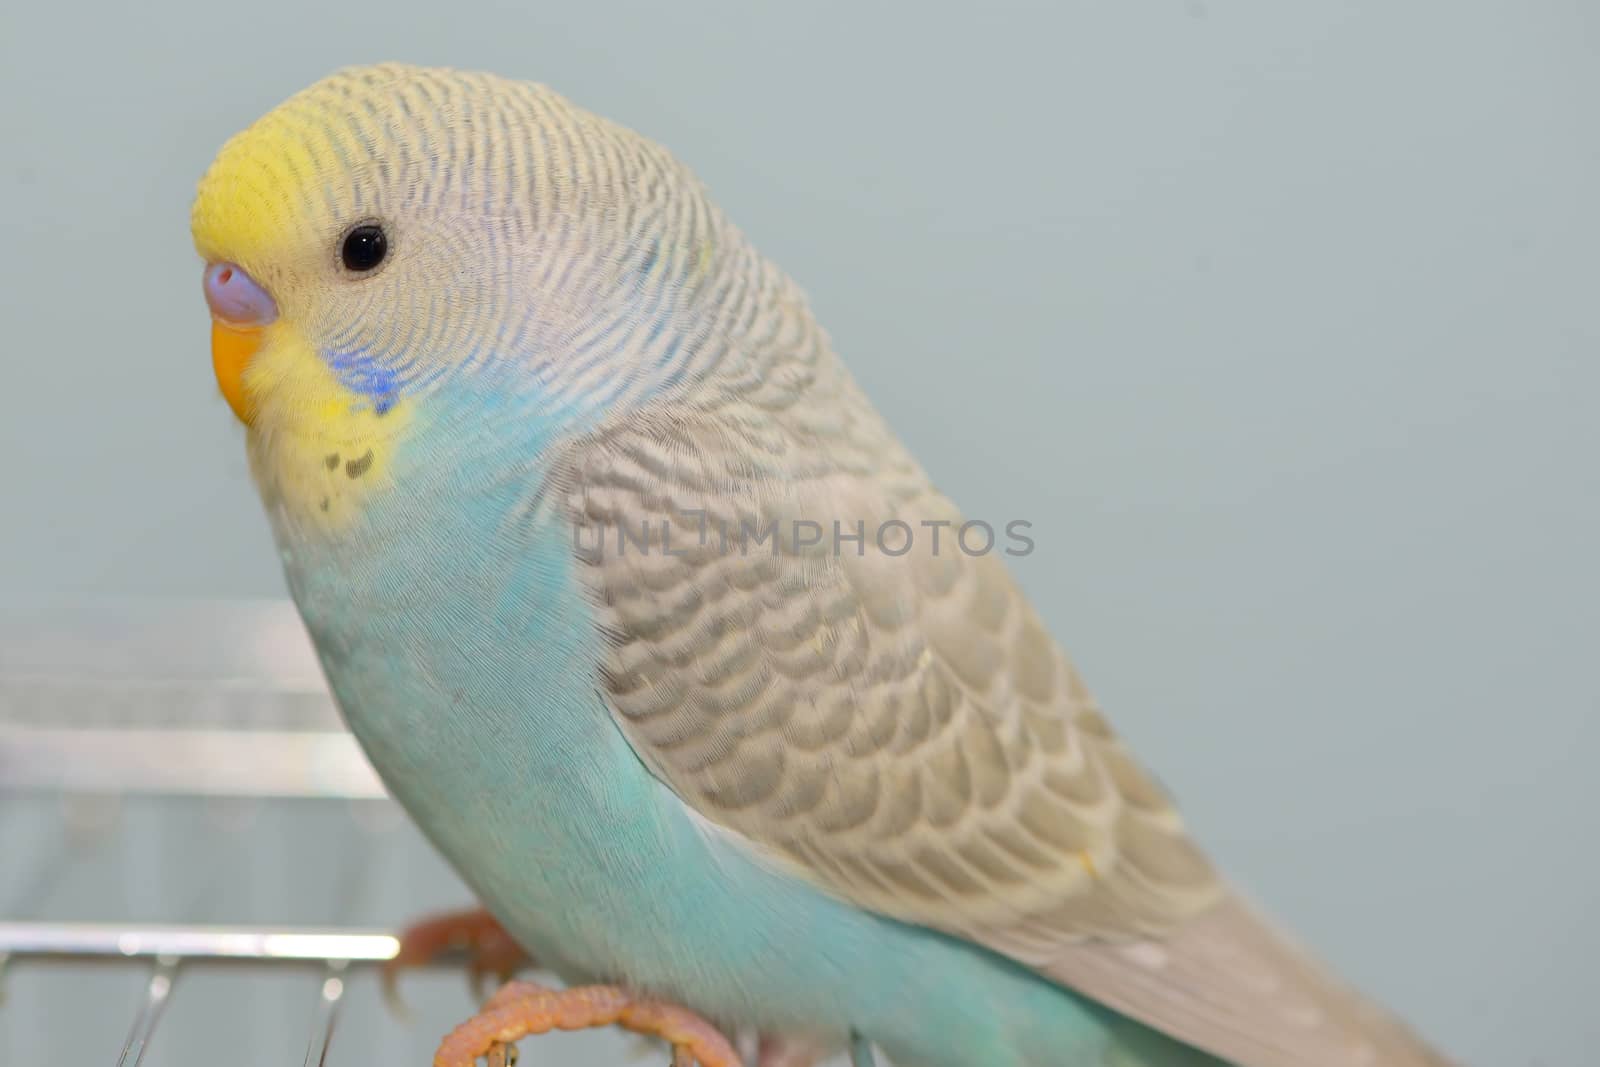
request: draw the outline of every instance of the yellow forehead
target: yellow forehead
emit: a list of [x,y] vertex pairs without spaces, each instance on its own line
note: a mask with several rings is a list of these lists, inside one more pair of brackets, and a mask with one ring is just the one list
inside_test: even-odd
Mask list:
[[353,221],[340,216],[363,207],[358,178],[379,155],[396,149],[394,112],[405,105],[401,99],[408,88],[437,75],[419,68],[388,65],[342,71],[296,94],[227,142],[200,182],[190,220],[196,248],[208,259],[225,259],[247,265],[324,238]]
[[[405,210],[439,211],[446,204],[466,205],[501,215],[556,211],[586,205],[609,220],[617,202],[636,189],[646,146],[631,134],[573,106],[544,87],[485,74],[386,64],[338,72],[293,96],[226,143],[199,184],[191,219],[195,245],[206,259],[234,261],[247,268],[279,265],[279,255],[324,250],[348,225]],[[547,167],[555,169],[554,181],[533,180]]]
[[196,247],[206,259],[248,262],[267,258],[306,235],[307,228],[314,225],[314,185],[323,174],[330,151],[325,123],[290,103],[268,115],[228,141],[200,183],[190,222]]

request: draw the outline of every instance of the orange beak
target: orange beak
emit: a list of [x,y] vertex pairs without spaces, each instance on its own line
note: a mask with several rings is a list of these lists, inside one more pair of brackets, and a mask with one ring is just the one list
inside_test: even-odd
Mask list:
[[212,315],[211,343],[214,371],[220,390],[235,414],[245,425],[250,425],[255,413],[244,388],[244,376],[251,361],[262,345],[264,328],[277,319],[277,307],[270,294],[241,268],[230,262],[209,262],[205,268],[203,278],[204,294]]
[[211,345],[214,372],[221,392],[236,416],[247,425],[251,425],[253,414],[252,407],[244,390],[243,377],[250,361],[261,346],[264,330],[260,327],[239,327],[226,324],[214,318],[212,322]]

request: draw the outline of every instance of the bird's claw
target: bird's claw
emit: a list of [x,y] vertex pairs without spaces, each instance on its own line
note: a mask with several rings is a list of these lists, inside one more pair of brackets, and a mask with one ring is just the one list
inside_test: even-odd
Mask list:
[[429,917],[406,928],[400,936],[400,947],[395,957],[383,966],[381,981],[384,998],[396,1015],[405,1018],[410,1014],[398,990],[398,977],[402,971],[429,964],[448,954],[466,953],[469,980],[476,1000],[484,1000],[486,980],[491,976],[501,983],[510,979],[516,971],[532,963],[532,959],[485,909],[467,909]]
[[515,1067],[518,1059],[517,1047],[513,1044],[498,1043],[490,1047],[485,1056],[486,1067]]

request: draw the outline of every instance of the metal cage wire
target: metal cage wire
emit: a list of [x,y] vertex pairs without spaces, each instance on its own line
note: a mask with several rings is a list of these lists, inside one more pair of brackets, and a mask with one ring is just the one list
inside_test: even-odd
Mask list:
[[[303,1020],[306,1066],[326,1063],[352,973],[393,958],[400,942],[390,930],[359,925],[186,921],[195,910],[226,914],[251,895],[249,883],[229,884],[234,866],[249,869],[263,810],[308,830],[345,834],[331,848],[344,858],[332,910],[352,913],[361,894],[351,886],[371,877],[368,854],[405,825],[332,705],[307,639],[289,604],[265,603],[11,605],[0,620],[0,924],[0,1022],[18,1013],[24,978],[39,963],[91,964],[135,971],[140,985],[116,1060],[120,1067],[143,1064],[162,1020],[199,974],[229,967],[309,969],[316,977],[310,1017]],[[180,862],[161,855],[151,864],[140,834],[171,837],[175,818],[205,854]],[[175,862],[193,877],[150,909],[148,884],[165,883]],[[124,852],[121,876],[108,880],[86,873],[107,850]],[[144,921],[139,911],[175,912],[174,921]],[[330,804],[345,815],[343,830],[331,830]],[[284,866],[308,875],[313,865],[291,861]],[[241,835],[228,847],[215,847],[219,835]]]

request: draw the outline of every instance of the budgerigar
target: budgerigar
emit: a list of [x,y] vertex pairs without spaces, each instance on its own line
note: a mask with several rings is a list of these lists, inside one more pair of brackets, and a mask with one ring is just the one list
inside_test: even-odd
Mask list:
[[736,1063],[727,1034],[760,1034],[763,1065],[795,1064],[847,1049],[906,1067],[1418,1067],[1446,1062],[1392,1017],[1340,983],[1256,916],[1195,846],[1168,797],[1132,758],[1007,572],[1004,542],[968,525],[897,440],[844,369],[795,284],[755,250],[669,152],[540,86],[485,75],[388,65],[341,71],[293,97],[226,143],[200,184],[191,219],[212,317],[214,371],[236,414],[295,599],[346,719],[388,787],[520,946],[570,985],[565,993],[513,982],[443,1046],[437,1063],[464,1065],[496,1044],[545,1028],[615,1022],[664,1037],[709,1067]]

